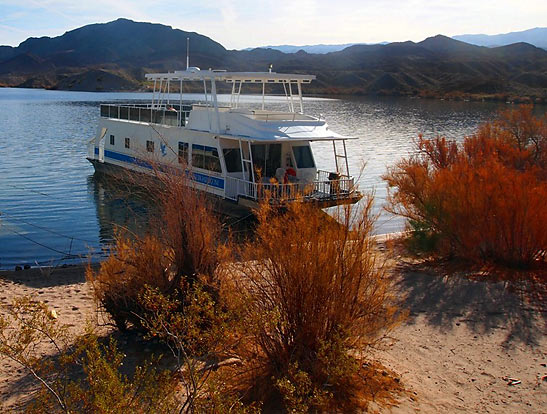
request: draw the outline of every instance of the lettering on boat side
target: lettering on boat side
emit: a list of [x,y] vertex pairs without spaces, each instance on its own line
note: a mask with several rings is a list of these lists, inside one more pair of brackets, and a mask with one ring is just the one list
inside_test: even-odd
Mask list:
[[[198,183],[221,189],[224,189],[224,179],[218,177],[214,177],[204,174],[196,172],[195,171],[190,173],[187,170],[187,175],[194,181]],[[108,150],[105,150],[105,158],[110,158],[119,161],[138,165],[145,168],[152,169],[151,165],[145,161],[134,157]],[[98,155],[100,149],[96,147],[95,150],[95,154]]]

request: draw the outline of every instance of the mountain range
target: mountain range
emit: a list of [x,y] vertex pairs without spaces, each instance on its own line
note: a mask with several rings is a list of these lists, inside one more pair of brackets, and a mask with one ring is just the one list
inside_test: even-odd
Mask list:
[[[351,46],[365,44],[367,43],[347,43],[345,44],[327,44],[305,45],[300,46],[296,45],[279,45],[275,46],[271,45],[267,46],[259,46],[259,48],[264,49],[271,49],[280,51],[284,53],[295,53],[301,50],[307,52],[307,53],[322,54],[339,51]],[[245,48],[246,51],[254,49],[255,48]],[[380,44],[387,44],[387,42],[383,42]]]
[[[515,43],[524,42],[547,50],[547,28],[535,28],[527,30],[494,35],[476,34],[469,34],[452,36],[453,39],[480,46],[493,47],[503,46]],[[298,46],[296,45],[260,46],[260,48],[278,50],[287,53],[294,53],[302,50],[308,53],[317,53],[321,54],[338,51],[354,45],[371,44],[369,43],[348,43],[344,44],[328,44],[306,45]],[[381,42],[377,44],[387,44],[390,42]],[[246,50],[252,50],[252,48],[247,48]]]
[[479,46],[494,47],[507,45],[520,42],[525,42],[540,48],[547,49],[547,28],[534,28],[527,30],[494,35],[474,34],[469,34],[453,36],[453,39],[458,40]]
[[371,45],[353,45],[340,50],[323,54],[312,54],[301,50],[294,53],[284,53],[275,49],[228,50],[219,43],[198,33],[184,31],[159,24],[144,23],[123,19],[107,23],[88,25],[68,32],[58,37],[29,38],[17,47],[0,46],[0,86],[39,87],[69,90],[142,90],[149,87],[144,81],[144,73],[151,72],[181,70],[186,66],[186,38],[190,37],[190,62],[192,66],[239,71],[265,71],[271,63],[277,72],[311,73],[317,75],[317,80],[305,88],[307,93],[423,96],[492,99],[509,99],[513,97],[527,97],[537,101],[547,101],[547,51],[527,43],[517,43],[505,46],[490,48],[474,45],[439,35],[420,42],[401,42]]

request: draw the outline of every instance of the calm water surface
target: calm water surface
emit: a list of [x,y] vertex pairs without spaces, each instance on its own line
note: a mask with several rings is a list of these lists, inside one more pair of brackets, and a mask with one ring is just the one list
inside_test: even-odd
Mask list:
[[[149,95],[141,93],[92,93],[0,88],[0,268],[11,268],[15,265],[56,265],[67,262],[80,262],[92,251],[95,258],[100,258],[102,249],[111,241],[114,225],[130,225],[143,206],[127,201],[124,193],[94,176],[94,170],[86,158],[86,144],[94,135],[98,118],[100,102],[110,102],[149,99]],[[379,212],[387,191],[380,177],[389,165],[412,150],[412,143],[419,133],[429,136],[442,135],[457,139],[473,132],[478,124],[493,116],[501,104],[419,100],[396,98],[364,98],[339,100],[311,99],[305,102],[305,112],[314,115],[323,114],[334,131],[359,138],[347,143],[350,171],[355,175],[366,162],[366,167],[358,183],[363,191],[376,191],[376,207]],[[323,169],[335,168],[331,143],[313,143],[317,166]],[[403,222],[384,213],[379,220],[377,232],[384,233],[400,230]]]

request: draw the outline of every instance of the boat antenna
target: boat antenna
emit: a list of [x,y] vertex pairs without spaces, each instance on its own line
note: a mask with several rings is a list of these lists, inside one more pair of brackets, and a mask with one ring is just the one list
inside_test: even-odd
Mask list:
[[186,70],[188,70],[189,66],[189,45],[190,39],[191,38],[187,37],[187,48],[186,65]]

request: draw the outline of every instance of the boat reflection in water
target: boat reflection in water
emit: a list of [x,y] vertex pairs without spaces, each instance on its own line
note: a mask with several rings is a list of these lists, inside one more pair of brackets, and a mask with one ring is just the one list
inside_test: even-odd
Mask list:
[[97,217],[99,225],[99,240],[102,248],[109,249],[115,238],[117,233],[125,233],[139,235],[143,235],[148,231],[150,214],[156,211],[154,204],[151,199],[144,194],[142,189],[126,181],[120,180],[116,180],[99,173],[88,176],[88,192],[92,194],[96,207]]
[[[157,223],[162,214],[156,203],[145,187],[136,184],[134,176],[123,174],[117,177],[96,172],[87,179],[89,193],[93,194],[99,226],[99,241],[102,249],[108,252],[117,235],[142,236],[152,231],[151,223]],[[217,199],[209,198],[214,214],[218,214],[219,219],[224,229],[229,230],[232,236],[245,237],[253,229],[255,222],[255,215],[250,211],[247,216],[229,215],[223,205]]]

